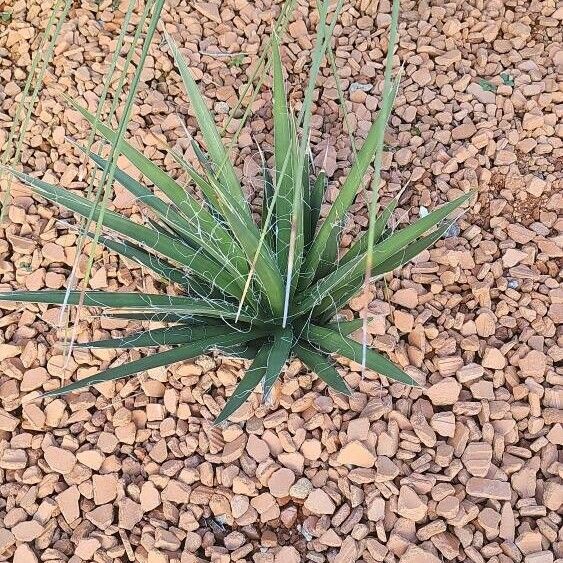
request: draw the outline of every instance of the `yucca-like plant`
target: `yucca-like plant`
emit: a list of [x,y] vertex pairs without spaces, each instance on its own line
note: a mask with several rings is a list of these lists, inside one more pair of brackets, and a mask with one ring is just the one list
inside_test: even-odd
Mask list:
[[[114,164],[89,149],[82,149],[104,174],[110,174],[151,213],[147,224],[139,224],[88,199],[21,172],[11,171],[36,194],[94,222],[104,231],[83,233],[120,255],[152,270],[159,278],[181,290],[180,295],[87,291],[21,291],[0,293],[0,300],[67,305],[79,305],[106,308],[106,314],[121,319],[166,322],[167,327],[146,330],[119,338],[75,344],[82,347],[127,349],[166,346],[171,348],[106,370],[47,393],[51,397],[193,358],[216,349],[224,354],[252,359],[252,363],[215,422],[225,421],[261,383],[264,398],[268,398],[287,360],[296,356],[335,391],[350,395],[350,390],[331,359],[333,355],[348,358],[392,380],[409,385],[417,385],[411,377],[385,357],[348,337],[367,320],[334,321],[337,313],[368,284],[408,262],[443,236],[451,223],[446,219],[468,198],[466,194],[397,231],[386,227],[397,204],[397,199],[377,213],[377,190],[379,185],[384,133],[400,78],[391,79],[391,62],[397,34],[398,1],[394,2],[385,77],[379,113],[324,221],[320,213],[328,181],[324,171],[315,171],[308,151],[312,99],[315,82],[324,54],[331,54],[329,42],[342,1],[338,4],[330,25],[327,21],[328,0],[319,6],[319,21],[310,77],[300,112],[296,117],[289,107],[285,90],[278,42],[275,33],[269,61],[273,74],[274,172],[263,166],[264,191],[261,224],[256,225],[238,178],[212,117],[191,75],[187,63],[173,41],[167,38],[204,140],[205,150],[193,140],[198,166],[189,165],[179,154],[173,153],[203,197],[199,199],[120,136],[83,107],[71,102],[99,135],[138,169],[144,181],[137,181]],[[363,183],[370,165],[374,165],[369,230],[362,234],[342,257],[338,255],[339,237],[347,213]],[[163,199],[145,184],[145,179],[164,195]]]

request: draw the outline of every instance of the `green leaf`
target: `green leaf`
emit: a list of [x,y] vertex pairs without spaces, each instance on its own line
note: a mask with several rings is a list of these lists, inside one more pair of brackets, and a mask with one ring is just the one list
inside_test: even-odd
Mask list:
[[252,392],[258,385],[265,375],[272,343],[267,341],[259,350],[251,366],[246,372],[215,421],[213,425],[217,426],[229,418],[248,398]]
[[[213,290],[211,286],[198,281],[181,270],[176,268],[164,259],[153,254],[147,252],[133,244],[122,240],[100,235],[99,242],[111,250],[130,260],[148,268],[164,279],[180,285],[187,290],[192,290],[197,294],[203,296],[211,296]],[[84,233],[88,238],[93,239],[94,233]]]
[[[167,313],[191,315],[204,315],[216,318],[234,319],[237,314],[237,306],[226,302],[180,296],[172,296],[168,295],[116,292],[88,291],[44,290],[42,291],[16,291],[0,293],[0,301],[32,303],[41,303],[59,305],[66,303],[70,305],[77,305],[81,303],[85,306],[132,309],[141,313]],[[244,311],[239,320],[246,322],[260,322]]]
[[[392,214],[397,206],[398,202],[398,197],[392,200],[384,209],[380,214],[377,219],[374,226],[374,237],[377,242],[381,238]],[[342,258],[339,263],[339,266],[345,264],[354,258],[366,252],[368,245],[368,231],[364,231],[362,234],[354,243]]]
[[278,41],[274,41],[272,47],[273,87],[272,91],[273,101],[275,176],[277,195],[275,211],[278,229],[276,242],[278,266],[281,272],[286,272],[289,249],[294,186],[295,160],[296,143],[295,132],[291,126],[290,118],[287,101]]
[[323,349],[328,352],[343,356],[357,363],[362,363],[363,353],[365,350],[366,355],[365,364],[368,368],[392,380],[397,381],[412,386],[420,386],[417,382],[387,358],[368,348],[364,350],[362,344],[343,336],[340,334],[329,329],[308,324],[302,337],[310,343]]
[[244,359],[251,360],[255,358],[258,350],[259,346],[255,345],[251,342],[241,345],[237,345],[224,348],[219,348],[217,349],[221,356],[236,359]]
[[264,378],[263,393],[264,397],[264,401],[268,400],[274,385],[280,375],[282,369],[290,354],[293,344],[293,332],[292,327],[275,331],[273,341],[270,350]]
[[320,353],[307,344],[299,342],[295,347],[294,351],[297,357],[313,372],[329,386],[336,391],[348,396],[352,394],[351,390],[341,375],[338,373],[333,364],[327,356]]
[[[427,231],[438,224],[470,197],[472,193],[470,192],[444,205],[412,224],[396,232],[391,236],[375,246],[373,250],[373,261],[374,267],[400,251]],[[354,280],[364,272],[366,261],[366,253],[351,260],[343,266],[337,268],[331,273],[297,296],[294,312],[296,316],[310,310],[325,298],[332,295],[340,288],[349,284],[350,280]]]
[[345,336],[349,335],[359,329],[363,326],[363,318],[358,318],[350,320],[337,320],[333,322],[326,325],[326,327]]
[[303,290],[308,287],[315,276],[317,269],[333,230],[336,229],[347,213],[365,177],[366,172],[372,160],[380,139],[384,134],[386,125],[391,112],[393,102],[395,98],[397,83],[394,89],[382,101],[382,105],[377,117],[372,125],[364,143],[361,148],[354,163],[313,242],[308,252],[299,283],[298,289]]
[[312,112],[312,100],[316,82],[322,61],[326,51],[343,4],[343,0],[337,0],[331,23],[327,25],[327,16],[329,5],[329,0],[323,0],[319,12],[316,41],[312,56],[312,62],[309,77],[297,123],[297,128],[301,126],[299,147],[297,151],[297,162],[295,170],[296,181],[293,196],[289,250],[287,263],[282,327],[285,328],[290,310],[290,302],[297,288],[304,257],[303,252],[305,245],[303,223],[303,186],[302,179],[305,168],[305,162],[309,140]]
[[[274,257],[269,246],[262,244],[263,238],[254,222],[248,223],[240,213],[227,202],[222,202],[219,197],[217,202],[220,213],[226,220],[232,232],[238,241],[248,261],[252,268],[249,272],[249,276],[255,272],[258,281],[266,298],[271,311],[277,316],[281,315],[283,282]],[[213,199],[217,193],[217,181],[210,176],[209,181],[188,165],[184,165],[187,172],[196,184],[209,199]],[[241,279],[241,286],[246,280]]]
[[[232,277],[224,266],[181,241],[167,236],[154,230],[134,222],[116,213],[105,210],[103,217],[103,225],[137,242],[145,245],[157,252],[185,266],[204,281],[210,281],[224,292],[239,298],[242,290],[238,284],[239,280]],[[34,189],[38,194],[85,217],[92,216],[95,221],[99,218],[101,212],[99,207],[95,208],[92,214],[92,203],[88,200],[66,190],[57,187],[23,173],[12,171],[14,175]]]
[[311,244],[316,231],[322,205],[328,184],[325,170],[321,170],[318,175],[312,187],[310,198],[310,212],[309,216],[310,220],[310,225],[309,230],[311,238],[308,242],[307,247]]
[[319,263],[315,277],[316,279],[320,279],[324,277],[335,270],[335,265],[339,262],[338,258],[338,254],[340,247],[340,242],[343,229],[345,225],[341,224],[336,228],[331,231],[329,238],[327,241],[323,255]]
[[165,36],[181,76],[187,94],[194,112],[209,154],[215,166],[215,173],[218,178],[220,186],[225,189],[225,194],[229,196],[236,205],[239,210],[245,213],[247,217],[251,217],[250,211],[245,199],[242,189],[234,168],[220,138],[214,119],[207,106],[192,76],[188,65],[173,39],[165,31]]
[[[430,234],[413,242],[406,247],[389,258],[375,265],[372,270],[372,277],[379,277],[409,262],[440,239],[449,228],[452,223],[446,223]],[[360,275],[354,279],[349,281],[347,285],[323,300],[320,305],[313,310],[313,318],[319,318],[324,319],[332,317],[334,313],[344,307],[354,295],[358,293],[362,285],[364,276]]]
[[103,316],[109,318],[137,321],[178,323],[184,325],[213,325],[222,323],[221,320],[208,317],[188,314],[164,313],[148,313],[126,312],[111,312],[105,311]]
[[114,367],[72,383],[61,388],[46,392],[44,396],[58,396],[104,382],[111,381],[159,367],[168,365],[193,358],[203,354],[214,347],[239,344],[265,334],[264,330],[254,329],[248,332],[217,336],[212,336],[162,352]]
[[277,220],[275,214],[273,212],[269,225],[266,225],[266,221],[270,204],[271,205],[274,195],[274,185],[272,176],[268,168],[262,151],[260,151],[262,162],[262,169],[264,188],[262,198],[261,229],[267,229],[267,233],[265,239],[271,250],[275,253],[277,242]]
[[81,343],[76,343],[76,347],[96,349],[125,349],[185,344],[213,336],[214,337],[225,335],[233,332],[233,328],[220,324],[222,325],[202,326],[192,326],[178,325],[156,329],[147,329],[119,338],[106,339],[97,341]]
[[[245,275],[248,271],[248,264],[233,239],[225,228],[195,199],[189,193],[164,171],[123,139],[119,149],[125,157],[147,178],[164,193],[167,197],[180,211],[183,217],[191,226],[194,240],[211,254],[215,254],[220,257],[221,262],[232,262],[241,275]],[[109,142],[114,143],[117,139],[116,134],[112,129],[101,123],[96,121],[94,116],[87,110],[69,98],[69,103],[90,123],[96,126],[96,130]]]

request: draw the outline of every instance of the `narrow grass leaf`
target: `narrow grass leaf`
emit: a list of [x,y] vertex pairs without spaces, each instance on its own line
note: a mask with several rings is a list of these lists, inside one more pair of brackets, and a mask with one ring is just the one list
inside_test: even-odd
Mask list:
[[[448,222],[437,229],[427,236],[421,237],[390,257],[375,265],[372,269],[372,278],[376,279],[393,270],[409,262],[417,256],[424,250],[428,248],[441,238],[452,224]],[[349,301],[353,296],[359,293],[363,282],[363,275],[359,274],[355,279],[351,279],[346,286],[334,292],[331,296],[324,299],[313,311],[313,318],[326,320],[332,317],[335,311],[342,309]]]
[[270,171],[267,167],[267,164],[262,151],[260,151],[262,162],[262,171],[264,188],[262,198],[261,229],[266,231],[266,241],[273,253],[276,253],[276,249],[278,236],[278,227],[275,213],[273,213],[269,225],[266,221],[268,214],[268,210],[273,201],[274,191],[274,182]]
[[322,204],[323,203],[328,183],[325,170],[321,170],[317,176],[312,186],[310,198],[310,212],[309,216],[310,220],[310,226],[309,228],[310,238],[307,242],[307,247],[309,247],[314,237],[317,227]]
[[[140,242],[157,252],[185,266],[204,281],[208,281],[226,293],[237,297],[241,296],[240,280],[230,274],[223,264],[219,263],[181,241],[165,235],[147,227],[136,223],[114,212],[106,211],[103,218],[103,225],[135,241]],[[96,222],[102,214],[99,207],[92,212],[92,203],[88,200],[72,193],[25,174],[13,171],[18,178],[31,187],[40,195],[83,216],[91,215]]]
[[215,166],[215,172],[219,180],[219,186],[225,189],[225,193],[232,199],[240,211],[251,217],[249,208],[244,197],[243,191],[233,166],[223,145],[213,117],[208,108],[192,76],[187,63],[171,36],[165,33],[166,40],[171,50],[193,110],[195,115],[208,152]]
[[[192,196],[185,191],[174,179],[126,141],[122,139],[121,146],[121,152],[134,166],[172,201],[191,225],[194,236],[198,236],[198,242],[210,253],[214,252],[222,257],[220,261],[227,260],[232,261],[242,275],[247,273],[248,267],[244,257],[227,230]],[[100,122],[97,127],[100,134],[107,140],[112,143],[116,142],[116,132]],[[93,114],[69,98],[69,103],[88,121],[92,124],[95,122]]]
[[392,106],[396,91],[394,88],[387,96],[382,99],[382,106],[377,117],[372,125],[352,167],[338,193],[308,252],[299,283],[299,290],[306,289],[314,279],[317,268],[322,258],[324,250],[333,230],[336,229],[347,213],[364,179],[367,170],[371,163],[380,138],[384,135],[386,125],[391,112]]
[[221,323],[221,320],[208,317],[186,314],[185,315],[173,313],[145,313],[123,312],[118,312],[104,311],[103,316],[114,319],[132,320],[162,323],[162,322],[183,324],[188,325],[212,325]]
[[[396,208],[399,200],[395,197],[383,210],[378,217],[374,225],[374,238],[377,241],[383,237],[386,227],[392,214]],[[352,259],[366,252],[368,245],[368,231],[364,231],[360,237],[355,241],[339,262],[339,265],[344,265]]]
[[286,272],[291,232],[291,222],[293,198],[295,187],[294,175],[295,171],[295,153],[296,149],[295,138],[292,132],[286,94],[281,61],[279,43],[275,40],[272,46],[273,87],[272,89],[273,103],[274,141],[275,173],[277,196],[275,207],[275,213],[277,221],[277,260],[281,272]]
[[[455,200],[444,205],[410,225],[396,232],[373,248],[373,263],[381,262],[389,258],[445,219],[451,213],[466,201],[471,196],[471,192],[461,196]],[[364,272],[366,261],[366,252],[348,262],[317,282],[316,284],[299,295],[294,311],[297,315],[312,308],[335,291],[344,286]]]

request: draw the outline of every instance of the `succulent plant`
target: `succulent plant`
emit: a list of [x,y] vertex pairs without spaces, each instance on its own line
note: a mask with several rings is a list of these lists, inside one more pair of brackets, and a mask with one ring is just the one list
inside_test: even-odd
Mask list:
[[[153,294],[76,290],[1,292],[0,300],[99,307],[115,318],[164,322],[166,327],[143,330],[120,338],[74,344],[79,347],[128,349],[167,346],[165,350],[119,365],[46,393],[58,395],[190,359],[217,349],[223,354],[252,359],[252,364],[229,397],[216,422],[225,421],[261,383],[264,398],[268,398],[288,359],[297,357],[332,389],[348,395],[351,391],[333,363],[333,356],[348,358],[394,381],[416,386],[410,376],[384,356],[348,336],[366,324],[366,319],[338,320],[337,313],[372,282],[408,262],[443,236],[451,224],[447,217],[468,199],[468,193],[398,230],[388,228],[388,222],[398,202],[398,198],[379,211],[377,205],[384,134],[400,79],[391,77],[392,58],[397,36],[398,1],[394,1],[384,85],[379,113],[324,219],[320,214],[329,180],[323,170],[315,170],[308,148],[315,81],[334,28],[336,13],[328,24],[328,0],[321,3],[316,47],[313,52],[310,78],[299,114],[295,115],[287,100],[278,39],[274,35],[269,61],[273,75],[274,168],[271,173],[263,160],[263,205],[260,224],[256,224],[237,175],[212,116],[178,47],[170,37],[168,42],[184,84],[205,145],[192,141],[198,161],[190,164],[173,152],[200,195],[181,184],[81,105],[71,102],[98,134],[137,169],[143,181],[137,180],[116,166],[116,158],[106,160],[87,147],[83,151],[105,175],[109,174],[142,204],[151,217],[142,225],[89,199],[20,171],[11,172],[38,195],[97,224],[101,232],[83,234],[126,258],[144,266],[170,286],[168,294]],[[363,185],[371,165],[373,169],[369,228],[340,256],[339,239],[346,215]]]

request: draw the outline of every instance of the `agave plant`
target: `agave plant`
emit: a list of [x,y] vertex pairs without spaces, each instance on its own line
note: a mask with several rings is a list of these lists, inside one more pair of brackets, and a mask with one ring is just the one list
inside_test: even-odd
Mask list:
[[[384,86],[378,115],[324,220],[320,210],[329,180],[323,170],[315,171],[308,147],[312,99],[316,78],[324,55],[330,52],[329,42],[336,18],[327,24],[328,0],[321,3],[317,42],[301,111],[295,116],[286,97],[279,43],[274,38],[269,60],[273,75],[274,165],[271,173],[263,160],[263,206],[260,224],[256,224],[235,169],[212,116],[179,49],[169,37],[168,41],[198,124],[204,146],[192,141],[198,162],[191,164],[172,151],[200,195],[176,180],[81,105],[71,102],[100,137],[123,154],[141,174],[141,182],[114,165],[114,179],[141,202],[151,218],[142,225],[89,199],[22,172],[12,172],[36,194],[98,224],[103,233],[83,233],[121,255],[145,267],[170,286],[167,294],[153,294],[95,291],[15,291],[0,294],[1,300],[104,308],[113,318],[165,322],[165,327],[136,332],[123,337],[77,344],[82,347],[128,349],[167,346],[165,350],[119,365],[46,393],[58,395],[190,359],[217,349],[223,354],[252,359],[251,365],[224,406],[216,422],[225,421],[261,383],[264,398],[268,398],[287,361],[296,356],[334,391],[350,395],[350,389],[334,365],[333,358],[346,357],[387,378],[408,385],[417,385],[410,376],[384,356],[349,337],[366,319],[338,320],[337,313],[369,283],[405,264],[442,237],[450,225],[448,216],[469,198],[466,194],[397,231],[386,226],[398,202],[397,198],[381,211],[377,209],[377,189],[379,185],[384,133],[399,82],[391,77],[392,56],[396,41],[398,2],[394,3]],[[348,211],[373,164],[373,188],[369,228],[341,256],[338,240]],[[85,147],[83,151],[106,174],[112,163]]]

